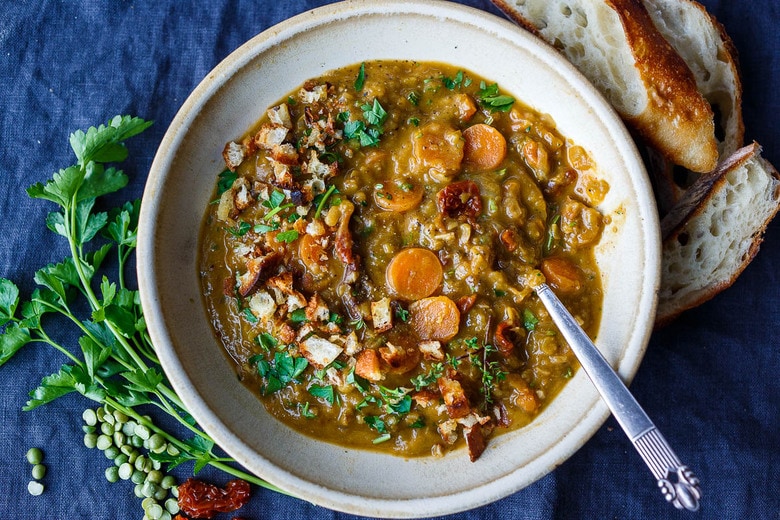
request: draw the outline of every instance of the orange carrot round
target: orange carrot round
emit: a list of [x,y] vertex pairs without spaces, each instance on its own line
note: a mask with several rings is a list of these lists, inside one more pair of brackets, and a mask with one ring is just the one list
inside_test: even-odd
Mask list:
[[412,301],[429,296],[437,290],[443,281],[443,270],[438,257],[428,249],[414,247],[401,250],[390,261],[386,269],[386,283],[393,294],[402,299]]
[[582,274],[575,264],[561,257],[550,257],[542,260],[540,268],[545,277],[552,287],[563,293],[576,293],[582,288]]
[[460,323],[460,313],[456,304],[449,298],[445,296],[437,296],[425,298],[412,302],[409,307],[409,323],[422,340],[450,341],[458,332]]
[[479,123],[467,128],[462,132],[464,140],[464,146],[463,151],[465,164],[478,170],[489,170],[498,168],[505,158],[507,151],[507,145],[505,137],[495,128],[486,124]]
[[375,185],[374,197],[375,203],[382,209],[388,211],[402,212],[417,207],[422,200],[424,193],[423,186],[419,183],[415,183],[405,180],[392,180]]

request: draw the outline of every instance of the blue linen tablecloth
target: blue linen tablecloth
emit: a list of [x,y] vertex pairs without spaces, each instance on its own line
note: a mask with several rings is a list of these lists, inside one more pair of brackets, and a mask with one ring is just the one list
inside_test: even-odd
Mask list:
[[[45,229],[45,216],[54,207],[27,197],[25,188],[73,162],[67,138],[69,132],[105,121],[114,114],[131,114],[156,121],[152,128],[129,143],[131,159],[123,165],[131,184],[117,198],[122,201],[140,197],[153,155],[170,121],[191,91],[216,64],[252,36],[289,17],[329,2],[324,0],[179,2],[175,0],[99,2],[75,1],[0,2],[0,241],[0,276],[14,280],[26,296],[34,289],[33,270],[67,256],[65,244]],[[538,482],[498,502],[447,518],[467,520],[501,518],[534,519],[606,518],[627,519],[699,518],[716,519],[780,519],[780,355],[778,349],[780,310],[780,221],[770,224],[760,254],[731,288],[654,334],[631,389],[680,456],[701,478],[704,497],[699,514],[676,511],[662,499],[651,476],[612,417],[576,454]],[[128,481],[109,485],[103,475],[108,462],[98,450],[88,450],[82,445],[81,412],[90,403],[76,393],[28,413],[20,410],[42,377],[57,370],[64,359],[49,348],[30,344],[0,369],[0,519],[141,519],[143,513]],[[780,107],[780,4],[775,0],[744,2],[706,0],[702,3],[724,24],[739,50],[744,82],[744,115],[748,139],[763,144],[765,158],[780,165],[780,129],[775,120]],[[249,505],[239,512],[246,519],[346,519],[355,517],[257,488]],[[26,492],[31,470],[24,453],[32,445],[45,448],[48,473],[43,480],[47,490],[39,497]],[[462,0],[467,4],[502,16],[488,0]],[[75,335],[63,329],[51,332],[65,344],[75,345]],[[204,471],[203,478],[226,481],[219,473]],[[184,465],[174,473],[184,478],[193,467]]]

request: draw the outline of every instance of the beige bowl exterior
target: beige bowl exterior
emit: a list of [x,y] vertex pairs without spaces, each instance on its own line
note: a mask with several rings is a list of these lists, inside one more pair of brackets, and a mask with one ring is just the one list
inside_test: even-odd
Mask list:
[[493,439],[479,461],[472,464],[463,450],[438,458],[407,459],[337,446],[299,435],[267,414],[255,396],[241,384],[211,330],[200,293],[197,260],[198,230],[222,165],[221,152],[225,142],[239,137],[260,117],[266,107],[309,78],[338,67],[373,59],[407,59],[448,62],[498,82],[502,90],[551,115],[562,133],[589,151],[611,188],[600,209],[612,218],[597,253],[605,294],[603,318],[595,343],[627,382],[637,370],[651,332],[659,278],[659,228],[651,188],[634,145],[618,117],[588,82],[555,51],[503,19],[458,4],[429,1],[341,2],[299,15],[263,32],[230,55],[209,74],[185,102],[167,131],[154,161],[143,197],[138,248],[138,273],[142,302],[149,331],[169,380],[191,413],[217,443],[248,470],[309,502],[350,513],[378,517],[416,517],[448,514],[487,504],[519,490],[545,475],[575,452],[605,420],[609,413],[582,370],[530,426]]

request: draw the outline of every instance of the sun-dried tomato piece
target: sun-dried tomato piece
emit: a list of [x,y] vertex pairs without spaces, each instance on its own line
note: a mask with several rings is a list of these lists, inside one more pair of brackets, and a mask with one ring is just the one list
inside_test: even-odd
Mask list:
[[448,217],[453,218],[463,215],[469,219],[473,219],[480,215],[482,210],[482,202],[480,196],[480,191],[478,185],[471,181],[464,180],[450,184],[439,191],[437,195],[437,207],[440,213]]
[[179,486],[179,495],[178,504],[181,511],[191,518],[211,519],[218,512],[231,512],[243,507],[250,499],[250,486],[246,481],[239,479],[232,480],[223,488],[191,478]]

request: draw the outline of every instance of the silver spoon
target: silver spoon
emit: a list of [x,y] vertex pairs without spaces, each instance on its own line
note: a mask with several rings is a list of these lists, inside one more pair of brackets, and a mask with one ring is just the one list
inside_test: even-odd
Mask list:
[[657,480],[658,485],[665,498],[677,508],[695,511],[699,509],[701,495],[700,482],[691,469],[682,464],[665,439],[597,348],[548,285],[542,284],[534,289],[578,359],[585,372],[599,392],[613,414]]

